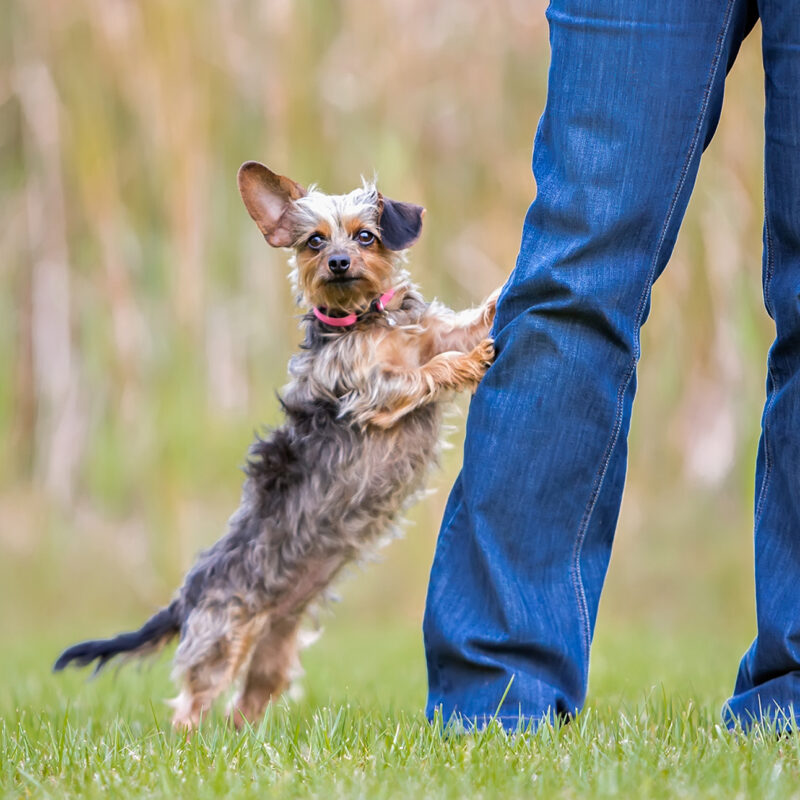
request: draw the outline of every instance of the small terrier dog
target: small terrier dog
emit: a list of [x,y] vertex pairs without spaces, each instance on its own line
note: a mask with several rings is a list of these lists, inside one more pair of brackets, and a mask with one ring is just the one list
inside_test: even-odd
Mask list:
[[271,247],[293,248],[291,279],[301,306],[311,310],[304,315],[305,341],[289,365],[290,380],[281,397],[286,422],[250,447],[240,507],[229,521],[227,533],[198,559],[171,603],[148,620],[138,631],[70,646],[56,661],[54,669],[97,662],[97,671],[116,655],[150,653],[180,634],[173,675],[182,690],[174,701],[173,725],[192,729],[220,693],[239,678],[241,686],[230,707],[229,716],[237,727],[261,716],[268,702],[285,690],[297,665],[298,629],[307,607],[320,597],[345,564],[366,556],[379,542],[408,501],[422,486],[427,469],[437,458],[442,400],[455,391],[474,390],[493,358],[493,342],[487,337],[494,317],[497,291],[477,309],[456,313],[436,302],[426,303],[408,279],[403,254],[420,236],[424,208],[383,197],[371,182],[345,195],[326,195],[312,186],[308,189],[256,162],[247,162],[239,169],[238,185],[247,210]]

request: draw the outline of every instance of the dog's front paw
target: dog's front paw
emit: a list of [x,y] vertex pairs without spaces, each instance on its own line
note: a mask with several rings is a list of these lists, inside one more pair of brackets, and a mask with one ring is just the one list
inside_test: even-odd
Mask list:
[[458,389],[467,389],[474,392],[493,360],[495,355],[494,343],[492,339],[486,337],[468,353],[464,354],[460,360],[458,372]]
[[494,341],[490,338],[485,338],[471,351],[470,355],[480,363],[484,373],[494,360],[495,352]]

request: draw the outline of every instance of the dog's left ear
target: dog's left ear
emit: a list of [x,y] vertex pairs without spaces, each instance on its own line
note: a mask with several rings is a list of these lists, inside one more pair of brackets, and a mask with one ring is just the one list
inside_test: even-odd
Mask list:
[[238,184],[241,196],[248,211],[269,244],[275,247],[287,247],[293,245],[293,237],[287,213],[292,202],[306,195],[306,190],[300,185],[288,178],[273,172],[259,162],[251,161],[243,164],[238,171]]
[[418,205],[390,200],[379,193],[379,223],[382,245],[390,250],[397,251],[405,249],[415,243],[421,234],[422,220],[426,210]]

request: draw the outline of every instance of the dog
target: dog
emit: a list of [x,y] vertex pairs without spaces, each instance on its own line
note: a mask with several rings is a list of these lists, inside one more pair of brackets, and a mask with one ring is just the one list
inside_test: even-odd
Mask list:
[[457,391],[474,390],[495,356],[490,336],[498,292],[493,293],[479,308],[457,313],[437,302],[425,303],[404,269],[405,252],[420,237],[424,208],[384,197],[370,181],[346,195],[329,195],[275,173],[258,162],[246,162],[238,172],[238,185],[246,208],[270,246],[291,249],[291,280],[302,308],[305,340],[289,365],[290,380],[280,398],[286,422],[250,447],[240,505],[229,521],[226,534],[199,557],[170,604],[151,617],[138,631],[75,645],[58,657],[53,670],[96,662],[96,672],[116,656],[152,653],[179,634],[173,675],[181,690],[173,702],[175,728],[193,729],[221,693],[238,680],[241,685],[228,710],[235,726],[258,720],[268,704],[284,691],[298,666],[299,627],[309,606],[320,599],[344,566],[370,554],[423,485],[426,472],[437,460],[443,401]]

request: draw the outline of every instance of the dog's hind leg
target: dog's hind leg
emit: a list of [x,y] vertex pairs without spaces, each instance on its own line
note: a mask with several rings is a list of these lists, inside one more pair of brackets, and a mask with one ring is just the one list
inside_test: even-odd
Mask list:
[[241,689],[232,702],[229,711],[229,718],[238,729],[247,722],[254,723],[259,719],[270,701],[278,698],[288,687],[294,672],[299,672],[298,649],[298,630],[301,619],[299,614],[275,620],[264,632],[254,648]]
[[233,603],[224,608],[214,607],[194,610],[188,618],[176,656],[173,675],[181,686],[180,694],[171,703],[174,709],[172,722],[174,727],[190,729],[198,725],[203,715],[207,713],[216,698],[229,687],[248,662],[256,642],[266,623],[265,615],[246,615],[239,604]]
[[289,685],[294,667],[299,668],[297,653],[298,628],[304,612],[319,596],[331,582],[341,567],[349,558],[346,553],[338,552],[323,556],[313,557],[293,565],[286,577],[286,587],[276,598],[274,603],[270,606],[268,627],[264,627],[252,654],[241,691],[232,704],[229,715],[235,726],[240,727],[246,721],[253,723],[260,717],[268,703],[275,700]]

